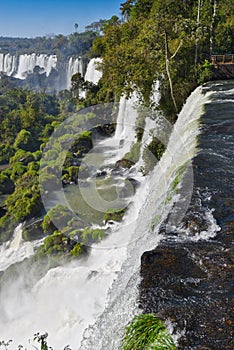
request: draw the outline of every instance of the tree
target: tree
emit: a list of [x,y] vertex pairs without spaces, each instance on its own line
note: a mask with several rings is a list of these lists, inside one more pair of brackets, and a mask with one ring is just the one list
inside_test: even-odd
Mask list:
[[74,25],[75,32],[77,32],[78,26],[78,24],[76,22]]
[[133,7],[133,5],[135,1],[136,0],[127,0],[127,1],[121,4],[120,10],[123,17],[124,21],[128,21],[130,14],[131,11]]
[[17,136],[15,141],[14,146],[15,148],[19,148],[25,151],[32,151],[37,149],[37,142],[35,145],[35,141],[32,136],[30,132],[24,129],[22,129]]
[[93,22],[89,25],[85,27],[86,32],[87,31],[91,31],[99,33],[102,31],[103,27],[106,22],[106,20],[100,19],[99,21],[95,22]]
[[73,96],[79,100],[80,99],[80,95],[81,91],[85,88],[85,83],[84,79],[80,73],[77,73],[73,75],[71,79],[71,89]]

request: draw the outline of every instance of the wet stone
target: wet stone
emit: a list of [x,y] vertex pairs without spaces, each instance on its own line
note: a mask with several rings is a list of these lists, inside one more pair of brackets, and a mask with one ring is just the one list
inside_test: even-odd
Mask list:
[[230,248],[223,251],[223,247],[217,242],[177,243],[165,242],[152,251],[143,253],[141,264],[141,271],[142,281],[140,287],[140,306],[144,312],[148,313],[152,312],[156,313],[165,319],[170,319],[174,325],[177,332],[184,335],[180,337],[178,349],[189,350],[207,349],[218,350],[234,349],[234,341],[232,335],[233,330],[231,301],[232,293],[231,287],[233,275],[233,249]]

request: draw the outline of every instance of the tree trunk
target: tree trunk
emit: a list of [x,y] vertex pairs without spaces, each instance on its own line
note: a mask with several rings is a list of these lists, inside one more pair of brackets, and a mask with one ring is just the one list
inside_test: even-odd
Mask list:
[[170,86],[170,90],[171,96],[175,109],[176,112],[178,112],[178,109],[174,95],[172,80],[171,78],[169,64],[168,49],[167,35],[165,31],[164,30],[165,42],[165,56],[166,70]]
[[197,65],[198,55],[198,31],[200,23],[200,14],[201,4],[201,0],[198,0],[198,5],[197,20],[197,27],[196,34],[195,49],[195,69]]
[[214,28],[216,17],[216,12],[218,4],[218,0],[214,0],[213,7],[213,14],[211,22],[210,31],[210,55],[212,55],[214,51],[214,45],[215,41],[214,32]]

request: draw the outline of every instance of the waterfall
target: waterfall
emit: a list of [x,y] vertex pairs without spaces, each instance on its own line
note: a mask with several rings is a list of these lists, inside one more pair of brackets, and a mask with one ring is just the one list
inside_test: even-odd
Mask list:
[[9,76],[13,75],[16,71],[17,67],[17,57],[15,56],[10,55],[9,53],[5,55],[2,53],[0,53],[0,72],[2,72]]
[[[16,55],[12,55],[9,53],[6,54],[0,53],[0,72],[2,72],[9,76],[13,76],[18,79],[25,80],[29,74],[32,74],[37,65],[40,69],[40,74],[46,73],[46,77],[49,77],[52,69],[56,69],[59,75],[58,81],[61,83],[50,88],[56,88],[56,90],[66,89],[70,89],[71,85],[71,81],[72,75],[79,72],[84,77],[84,70],[82,57],[68,57],[63,63],[59,61],[58,57],[56,55],[38,54],[37,53]],[[101,58],[91,59],[88,65],[87,70],[85,76],[85,80],[89,81],[95,84],[98,82],[102,75],[102,73],[96,69],[96,64],[101,62]]]
[[[1,337],[7,340],[14,338],[14,344],[25,342],[37,332],[49,332],[49,344],[57,349],[69,344],[72,349],[91,350],[117,350],[119,345],[123,326],[127,324],[133,315],[139,312],[137,305],[140,261],[141,255],[146,251],[155,248],[164,235],[159,233],[159,226],[167,217],[172,207],[176,208],[179,195],[174,192],[174,184],[181,169],[187,170],[189,182],[192,187],[192,174],[189,170],[191,161],[197,151],[197,136],[199,132],[199,119],[203,112],[204,103],[208,101],[212,92],[208,91],[204,93],[200,86],[191,94],[183,108],[171,132],[170,138],[164,141],[167,145],[167,149],[155,168],[145,177],[136,192],[131,205],[123,221],[105,240],[93,245],[89,257],[50,270],[29,290],[27,285],[28,279],[28,271],[23,271],[19,279],[5,284],[1,290],[0,306],[2,311],[0,317]],[[128,101],[123,97],[121,101],[118,117],[116,133],[112,140],[122,140],[122,146],[117,153],[118,158],[132,146],[124,146],[125,141],[129,134],[133,135],[137,114],[134,108],[137,96],[133,96],[132,100]],[[160,114],[158,119],[153,119],[157,127],[163,123]],[[147,129],[154,128],[154,122],[146,120]],[[178,217],[173,218],[173,223],[180,223],[182,212]],[[143,134],[143,141],[147,143],[149,130],[145,130],[147,134]],[[170,126],[166,123],[164,127],[166,131]],[[20,289],[20,296],[16,291]],[[15,291],[9,294],[9,290]]]
[[16,263],[20,262],[34,254],[34,250],[40,245],[42,244],[42,240],[40,240],[29,242],[24,242],[22,238],[22,232],[23,226],[24,225],[20,224],[15,228],[13,235],[12,240],[4,243],[0,246],[0,271],[4,271],[5,270],[10,266]]
[[52,55],[38,54],[34,53],[32,54],[24,54],[19,56],[19,60],[18,69],[16,74],[15,77],[21,79],[25,79],[29,73],[33,73],[35,67],[38,66],[42,69],[42,73],[44,73],[45,71],[47,78],[51,72],[52,69],[56,69],[57,63],[57,59],[56,55]]
[[85,76],[85,81],[88,81],[94,83],[92,84],[97,84],[100,79],[102,76],[102,72],[98,70],[97,69],[97,64],[101,62],[102,61],[101,58],[92,58],[88,64],[88,65]]
[[[120,100],[118,113],[115,133],[112,139],[108,141],[111,144],[118,148],[118,152],[114,154],[111,154],[111,158],[112,162],[122,159],[130,150],[132,145],[136,142],[136,132],[135,128],[136,128],[137,117],[138,115],[137,108],[139,104],[139,98],[135,92],[134,92],[129,100],[123,95]],[[114,159],[113,156],[114,155]]]
[[[79,72],[84,77],[84,70],[82,57],[68,57],[64,62],[60,62],[57,56],[55,55],[40,54],[36,53],[28,54],[12,55],[9,53],[6,54],[0,53],[0,72],[2,72],[8,76],[12,76],[19,79],[24,80],[26,79],[28,75],[33,73],[36,66],[40,68],[39,74],[46,73],[47,78],[49,77],[53,69],[57,71],[59,76],[58,78],[59,84],[55,83],[55,86],[50,87],[57,90],[66,89],[70,89],[71,85],[71,81],[72,75]],[[89,81],[95,84],[97,84],[102,75],[102,73],[96,69],[96,64],[102,61],[99,57],[94,59],[91,59],[87,66],[87,70],[85,74],[85,80]]]
[[83,77],[83,64],[82,59],[81,57],[77,58],[70,57],[67,64],[67,68],[66,81],[67,79],[66,85],[66,89],[70,89],[71,85],[71,81],[72,75],[79,72]]
[[[177,170],[188,162],[190,162],[196,151],[196,138],[199,132],[199,119],[202,113],[202,107],[207,98],[201,94],[201,88],[197,88],[192,94],[187,101],[173,129],[168,145],[167,149],[160,161],[136,194],[136,198],[132,206],[126,219],[126,226],[122,229],[130,235],[130,240],[127,246],[127,257],[122,263],[121,271],[115,280],[108,295],[108,302],[104,311],[93,327],[91,327],[85,332],[83,341],[80,350],[96,349],[105,350],[118,348],[122,332],[122,327],[128,323],[134,314],[139,313],[137,306],[138,291],[136,285],[140,282],[139,272],[141,255],[146,251],[155,248],[163,237],[157,233],[160,225],[167,216],[170,210],[172,204],[167,200],[171,195],[171,185],[176,177]],[[152,232],[152,223],[156,221],[155,229]],[[127,222],[131,222],[131,224],[127,226]]]

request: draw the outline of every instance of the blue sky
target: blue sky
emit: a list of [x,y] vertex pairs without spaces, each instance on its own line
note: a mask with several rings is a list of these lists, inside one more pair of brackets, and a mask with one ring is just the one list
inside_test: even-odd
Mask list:
[[78,22],[79,26],[78,31],[84,31],[84,26],[100,19],[107,19],[114,15],[120,15],[120,3],[125,2],[120,0],[37,0],[6,0],[1,1],[0,14],[0,36],[23,37],[29,37],[42,36],[50,34],[62,34],[66,35],[74,32],[74,24]]

